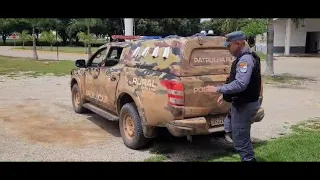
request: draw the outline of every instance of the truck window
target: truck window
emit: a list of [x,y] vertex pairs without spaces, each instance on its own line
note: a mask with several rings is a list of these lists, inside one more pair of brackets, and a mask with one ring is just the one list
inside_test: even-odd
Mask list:
[[119,63],[123,48],[121,47],[110,47],[110,49],[107,56],[107,60],[105,66],[108,67],[117,65]]
[[92,56],[91,61],[88,62],[88,66],[91,67],[98,67],[102,66],[103,62],[106,60],[107,56],[108,49],[106,47],[105,49],[99,50]]

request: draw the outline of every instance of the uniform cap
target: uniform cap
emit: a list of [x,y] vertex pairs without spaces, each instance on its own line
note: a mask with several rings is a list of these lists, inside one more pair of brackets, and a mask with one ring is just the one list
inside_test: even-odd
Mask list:
[[239,40],[245,40],[246,38],[246,36],[244,32],[242,31],[234,31],[236,32],[232,32],[224,36],[227,38],[225,43],[224,44],[225,47],[227,47],[231,42]]

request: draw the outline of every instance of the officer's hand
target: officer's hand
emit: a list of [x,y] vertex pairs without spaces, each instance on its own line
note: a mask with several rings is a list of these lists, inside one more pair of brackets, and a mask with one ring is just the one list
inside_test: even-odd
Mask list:
[[217,88],[214,86],[206,86],[205,91],[205,92],[209,92],[213,93],[217,92]]
[[220,95],[217,101],[220,105],[221,104],[223,103],[223,95]]

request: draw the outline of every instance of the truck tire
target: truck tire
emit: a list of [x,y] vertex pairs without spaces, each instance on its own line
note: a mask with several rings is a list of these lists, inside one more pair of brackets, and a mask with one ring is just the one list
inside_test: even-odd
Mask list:
[[143,130],[140,116],[134,103],[127,103],[121,108],[120,115],[119,123],[120,133],[124,142],[125,145],[131,149],[135,149],[135,150],[143,148],[147,146],[151,141],[151,139],[145,137],[143,133]]
[[82,96],[81,98],[80,90],[78,86],[78,84],[75,84],[72,88],[72,101],[73,107],[75,112],[80,114],[88,112],[88,110],[82,106],[83,104],[87,102]]

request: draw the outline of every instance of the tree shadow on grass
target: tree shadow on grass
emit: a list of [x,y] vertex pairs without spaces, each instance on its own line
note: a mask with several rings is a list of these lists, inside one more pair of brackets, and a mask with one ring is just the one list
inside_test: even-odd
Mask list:
[[[224,139],[224,135],[220,133],[216,133],[211,135],[199,136],[194,136],[192,142],[187,141],[186,137],[182,138],[179,138],[171,136],[167,133],[166,135],[161,135],[153,144],[149,149],[150,153],[157,155],[163,155],[167,157],[169,161],[182,162],[191,161],[195,162],[202,161],[212,161],[221,158],[237,155],[237,153],[234,149],[232,144],[228,142]],[[266,141],[259,140],[254,138],[254,146],[257,147],[265,145]],[[260,161],[264,161],[262,158],[256,158]],[[239,157],[236,159],[239,161]]]
[[[166,128],[159,128],[159,137],[154,139],[152,144],[144,149],[140,149],[139,151],[148,151],[158,157],[153,157],[151,161],[166,161],[165,157],[170,161],[182,162],[189,161],[214,161],[221,158],[227,157],[234,156],[238,154],[234,149],[232,144],[226,141],[223,133],[216,133],[209,135],[197,136],[193,136],[192,142],[188,141],[186,137],[174,137],[170,134]],[[88,120],[95,124],[112,136],[119,138],[121,137],[118,122],[109,121],[98,115],[93,113],[86,114]],[[258,139],[253,139],[253,143],[255,148],[265,145],[267,141],[262,141]],[[239,157],[235,157],[233,161],[240,161]],[[263,161],[261,158],[257,157],[258,161]]]

